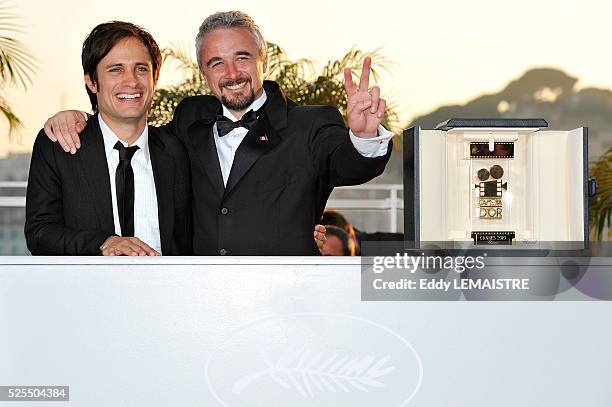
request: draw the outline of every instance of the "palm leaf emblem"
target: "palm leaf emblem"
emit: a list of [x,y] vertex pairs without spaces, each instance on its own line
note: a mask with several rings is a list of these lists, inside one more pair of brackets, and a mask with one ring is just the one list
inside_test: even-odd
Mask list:
[[314,398],[317,392],[322,393],[329,392],[334,393],[340,391],[346,392],[357,391],[368,392],[373,388],[385,387],[380,379],[396,368],[392,366],[387,366],[391,356],[376,357],[369,355],[358,357],[341,356],[337,354],[331,354],[327,355],[323,352],[315,353],[305,349],[288,348],[281,355],[275,363],[264,355],[267,366],[265,369],[245,375],[233,383],[232,390],[233,394],[240,394],[251,385],[265,378],[269,379],[285,389],[295,391],[305,399]]

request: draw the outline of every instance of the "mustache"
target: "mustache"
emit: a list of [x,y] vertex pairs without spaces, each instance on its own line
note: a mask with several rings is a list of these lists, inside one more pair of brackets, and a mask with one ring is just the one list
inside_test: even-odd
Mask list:
[[239,79],[225,81],[219,84],[220,88],[237,85],[244,83],[251,83],[251,79],[249,78],[237,78]]

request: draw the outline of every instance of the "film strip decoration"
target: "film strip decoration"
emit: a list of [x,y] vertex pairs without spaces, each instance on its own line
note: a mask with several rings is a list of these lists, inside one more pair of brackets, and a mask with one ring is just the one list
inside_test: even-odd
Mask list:
[[514,158],[514,142],[494,142],[493,151],[490,150],[490,142],[470,142],[470,159],[508,158]]

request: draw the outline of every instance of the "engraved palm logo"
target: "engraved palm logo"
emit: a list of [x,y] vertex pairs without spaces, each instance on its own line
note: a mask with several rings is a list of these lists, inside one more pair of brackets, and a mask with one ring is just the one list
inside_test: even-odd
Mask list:
[[263,351],[263,359],[267,366],[263,369],[244,375],[233,383],[232,392],[238,395],[252,385],[267,379],[288,390],[298,392],[304,399],[313,399],[318,392],[322,393],[329,392],[334,393],[340,391],[348,393],[352,391],[368,392],[373,388],[378,388],[386,386],[381,379],[396,368],[388,365],[391,356],[376,357],[369,355],[361,357],[341,356],[337,354],[325,354],[325,352],[312,352],[306,349],[297,349],[289,346],[274,363]]
[[214,399],[223,407],[250,406],[363,406],[382,405],[405,407],[417,393],[422,383],[423,371],[420,356],[409,342],[395,331],[374,321],[356,316],[328,313],[306,312],[260,318],[241,326],[226,336],[209,355],[205,368],[206,383]]

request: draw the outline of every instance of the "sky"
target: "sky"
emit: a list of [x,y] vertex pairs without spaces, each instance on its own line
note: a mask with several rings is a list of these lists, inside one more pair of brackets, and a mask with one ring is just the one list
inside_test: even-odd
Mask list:
[[[84,89],[80,55],[82,40],[96,24],[111,20],[131,21],[148,29],[162,47],[178,43],[192,50],[195,35],[202,20],[212,12],[235,9],[245,11],[254,18],[266,39],[282,46],[291,59],[308,58],[320,63],[341,57],[352,45],[365,51],[382,47],[382,54],[395,62],[390,73],[384,73],[380,83],[382,96],[397,103],[402,123],[407,124],[416,116],[426,113],[443,104],[463,103],[481,94],[497,92],[532,67],[556,67],[580,79],[578,87],[612,88],[611,17],[612,6],[603,1],[585,0],[579,2],[524,0],[509,2],[486,0],[401,2],[384,0],[371,1],[311,0],[304,2],[283,2],[275,0],[209,1],[105,0],[41,2],[37,0],[0,0],[13,7],[13,12],[21,17],[22,33],[14,35],[29,46],[39,63],[33,85],[26,91],[18,88],[2,89],[2,93],[25,124],[20,141],[8,142],[6,122],[0,116],[0,156],[10,152],[28,151],[47,117],[64,108],[89,109],[89,103]],[[180,76],[174,69],[163,68],[158,86],[175,82]]]

